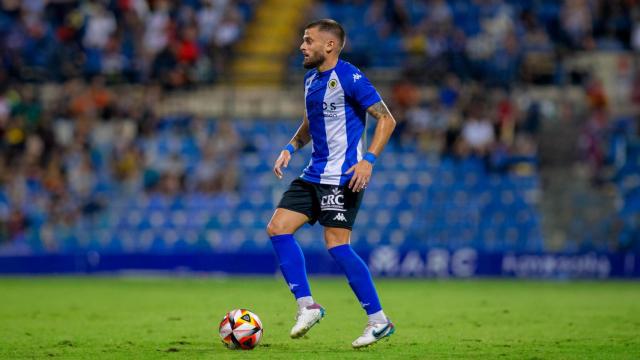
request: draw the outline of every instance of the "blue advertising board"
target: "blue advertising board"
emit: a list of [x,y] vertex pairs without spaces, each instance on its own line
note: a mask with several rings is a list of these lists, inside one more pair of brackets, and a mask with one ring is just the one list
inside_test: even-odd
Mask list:
[[[434,248],[426,251],[402,250],[389,246],[383,246],[360,254],[367,262],[373,275],[381,277],[416,277],[461,278],[478,277],[547,278],[640,278],[640,254],[632,253],[533,254],[517,253],[482,253],[470,247],[453,250]],[[249,275],[253,274],[272,275],[279,271],[275,256],[269,252],[192,253],[178,254],[110,254],[90,252],[79,254],[36,255],[22,256],[0,256],[0,274],[76,274],[115,273],[125,271],[147,271],[202,272],[235,275]],[[309,274],[323,275],[340,274],[340,269],[326,252],[307,252],[305,256]]]

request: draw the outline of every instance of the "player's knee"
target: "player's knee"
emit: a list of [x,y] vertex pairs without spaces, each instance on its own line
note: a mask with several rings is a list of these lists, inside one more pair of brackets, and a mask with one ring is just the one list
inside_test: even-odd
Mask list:
[[331,249],[331,248],[349,243],[350,238],[348,232],[342,231],[325,231],[325,244],[327,249]]
[[329,240],[325,239],[325,245],[327,250],[328,250],[335,247],[347,244],[349,244],[349,241],[337,240]]
[[272,219],[268,224],[266,229],[267,233],[270,237],[281,235],[289,233],[286,228],[282,222],[275,219]]

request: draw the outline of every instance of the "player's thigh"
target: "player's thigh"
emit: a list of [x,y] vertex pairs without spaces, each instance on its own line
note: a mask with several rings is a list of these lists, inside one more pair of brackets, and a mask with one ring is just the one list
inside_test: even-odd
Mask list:
[[267,233],[271,236],[286,234],[294,234],[299,228],[310,220],[308,216],[302,213],[282,208],[277,208],[269,222],[267,229]]
[[350,243],[350,239],[352,231],[350,229],[339,227],[334,227],[324,226],[324,237],[326,248],[330,249],[334,247]]

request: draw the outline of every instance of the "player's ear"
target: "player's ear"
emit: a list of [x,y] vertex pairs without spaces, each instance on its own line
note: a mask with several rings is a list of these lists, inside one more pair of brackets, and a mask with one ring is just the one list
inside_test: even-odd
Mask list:
[[335,49],[336,44],[334,40],[328,40],[325,44],[325,49],[327,53],[330,53],[334,51]]

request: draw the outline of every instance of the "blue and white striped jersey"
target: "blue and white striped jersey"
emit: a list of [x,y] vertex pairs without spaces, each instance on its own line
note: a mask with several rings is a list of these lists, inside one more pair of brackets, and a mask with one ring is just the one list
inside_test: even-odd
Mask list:
[[313,147],[310,163],[304,170],[301,176],[304,180],[315,183],[335,185],[344,185],[354,173],[344,174],[348,169],[361,160],[365,152],[364,133],[366,125],[366,109],[381,100],[380,95],[361,71],[351,64],[345,61],[339,60],[335,68],[321,72],[316,69],[309,71],[305,76],[305,109],[309,124]]

